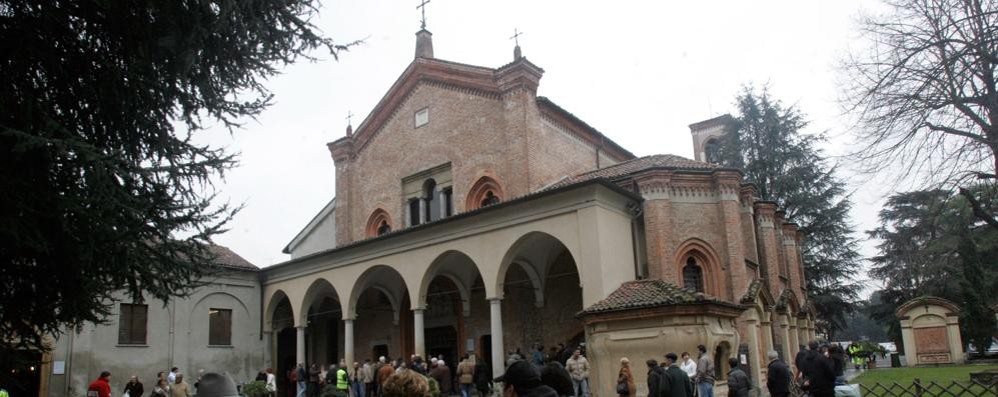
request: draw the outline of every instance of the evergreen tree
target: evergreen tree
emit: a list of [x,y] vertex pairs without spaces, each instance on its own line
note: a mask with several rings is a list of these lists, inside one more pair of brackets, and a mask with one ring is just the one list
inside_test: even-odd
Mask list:
[[900,327],[894,312],[904,302],[920,296],[937,296],[951,301],[962,307],[961,318],[961,330],[964,340],[978,346],[989,346],[995,325],[995,319],[987,304],[995,299],[988,297],[987,291],[995,289],[998,270],[998,231],[985,225],[975,218],[973,208],[964,195],[958,195],[939,190],[898,193],[890,197],[880,215],[881,226],[867,233],[872,237],[880,240],[878,255],[872,258],[871,275],[882,281],[885,287],[876,293],[882,302],[874,307],[873,316],[888,328],[892,338],[900,342]]
[[796,107],[785,107],[777,100],[772,99],[765,88],[759,93],[747,86],[737,100],[738,113],[734,124],[720,141],[718,156],[722,165],[742,169],[746,181],[757,185],[761,199],[774,201],[784,210],[788,221],[797,223],[805,236],[801,247],[807,283],[807,298],[816,308],[820,326],[829,334],[844,326],[845,314],[851,312],[859,287],[850,279],[858,266],[859,256],[848,219],[851,203],[845,196],[844,184],[834,176],[835,169],[827,164],[817,146],[824,140],[822,136],[801,133],[808,123]]
[[146,296],[162,301],[187,294],[215,269],[210,244],[236,210],[213,199],[212,179],[236,164],[232,153],[196,142],[204,123],[236,127],[244,118],[258,116],[269,104],[272,96],[263,83],[280,68],[319,49],[333,55],[345,48],[320,35],[310,21],[317,9],[311,0],[25,1],[0,0],[0,241],[0,357],[19,349],[45,350],[44,337],[91,322],[102,322],[118,299],[141,302]]

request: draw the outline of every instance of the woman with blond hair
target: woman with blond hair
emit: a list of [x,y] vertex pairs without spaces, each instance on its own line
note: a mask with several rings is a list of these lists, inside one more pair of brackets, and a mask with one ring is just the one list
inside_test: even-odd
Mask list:
[[617,394],[622,397],[635,396],[636,388],[629,364],[629,359],[625,357],[620,359],[621,368],[618,373],[617,385],[616,390]]
[[382,387],[382,397],[429,397],[431,396],[429,383],[425,377],[415,371],[409,370],[405,370],[389,376]]

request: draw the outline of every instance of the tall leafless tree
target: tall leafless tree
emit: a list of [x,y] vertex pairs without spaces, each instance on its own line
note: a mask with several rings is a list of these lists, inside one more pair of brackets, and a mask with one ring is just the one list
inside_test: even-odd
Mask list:
[[998,194],[998,91],[996,87],[996,66],[998,62],[998,0],[886,0],[886,12],[862,17],[861,26],[870,46],[852,54],[844,62],[843,69],[847,78],[844,101],[847,111],[856,117],[858,135],[863,147],[854,154],[868,172],[893,172],[926,188],[942,187],[956,189],[971,202],[976,216],[998,230],[997,210],[991,205]]

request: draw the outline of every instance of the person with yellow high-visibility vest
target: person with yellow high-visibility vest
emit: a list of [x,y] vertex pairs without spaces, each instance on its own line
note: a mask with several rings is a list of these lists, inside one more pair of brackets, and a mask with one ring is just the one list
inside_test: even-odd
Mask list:
[[349,381],[347,372],[344,365],[340,365],[336,372],[336,389],[345,393],[348,393],[349,387]]

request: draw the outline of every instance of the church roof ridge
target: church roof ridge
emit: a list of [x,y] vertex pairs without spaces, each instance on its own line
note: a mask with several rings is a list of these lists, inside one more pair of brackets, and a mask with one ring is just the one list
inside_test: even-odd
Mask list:
[[209,250],[215,258],[214,261],[216,265],[227,268],[242,270],[259,271],[259,268],[236,253],[229,248],[221,245],[213,244],[209,246]]
[[553,102],[550,98],[543,96],[537,96],[537,102],[539,107],[546,107],[552,111],[559,113],[570,121],[577,124],[595,138],[600,140],[602,144],[607,145],[612,149],[624,157],[632,159],[637,157],[634,154],[623,147],[597,129],[593,127],[577,116]]
[[639,309],[684,305],[712,304],[740,308],[744,306],[720,300],[704,294],[691,291],[660,279],[645,279],[625,282],[605,298],[586,308],[577,314],[582,316],[587,315]]
[[714,164],[690,159],[672,154],[653,154],[629,160],[598,169],[579,174],[562,182],[562,184],[571,184],[590,179],[603,178],[611,180],[649,169],[658,168],[693,171],[710,172],[730,169]]

